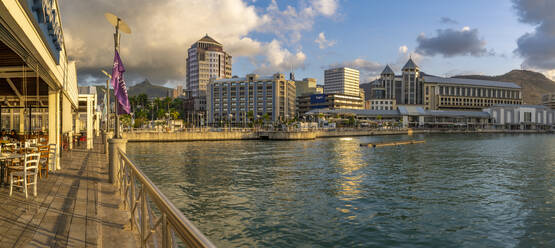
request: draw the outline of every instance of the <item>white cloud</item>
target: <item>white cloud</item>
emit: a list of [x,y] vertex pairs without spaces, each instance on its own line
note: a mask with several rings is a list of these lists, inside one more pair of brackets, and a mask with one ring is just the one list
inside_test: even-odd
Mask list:
[[297,43],[302,37],[301,32],[312,29],[316,17],[320,15],[330,17],[336,14],[337,6],[337,0],[313,0],[306,4],[302,0],[297,8],[288,4],[284,9],[280,9],[276,1],[277,0],[272,0],[268,7],[266,8],[266,12],[262,17],[261,24],[256,31],[271,33],[275,34],[281,41],[289,43]]
[[292,68],[304,68],[305,64],[306,56],[302,51],[298,51],[295,53],[290,52],[289,50],[282,47],[279,41],[274,39],[269,43],[265,45],[262,49],[264,52],[264,58],[262,61],[258,60],[259,66],[255,71],[257,73],[266,75],[271,74],[278,72],[284,72],[288,71]]
[[409,48],[405,45],[401,46],[399,48],[399,53],[403,53],[401,54],[407,53],[408,49]]
[[555,81],[555,69],[553,70],[547,70],[543,72],[546,77],[548,77],[550,79]]
[[324,33],[322,32],[320,32],[317,39],[315,41],[318,45],[320,49],[325,49],[326,47],[330,47],[336,44],[336,41],[333,40],[329,41],[326,38]]
[[371,81],[377,78],[382,70],[386,67],[377,62],[366,60],[362,58],[357,58],[351,61],[347,61],[340,63],[332,64],[325,68],[321,68],[324,69],[339,67],[348,67],[353,68],[359,70],[360,74],[360,83],[366,83]]
[[[99,69],[110,69],[113,58],[113,28],[104,18],[104,12],[112,11],[126,21],[132,29],[132,35],[123,34],[121,40],[121,55],[127,70],[127,79],[132,82],[148,77],[154,83],[184,81],[186,71],[185,64],[188,48],[207,33],[212,37],[224,45],[224,49],[236,59],[244,55],[257,63],[262,61],[260,70],[280,69],[288,62],[276,63],[279,59],[292,61],[293,67],[303,67],[307,56],[297,47],[295,52],[284,46],[296,42],[302,37],[301,32],[312,29],[314,19],[320,15],[328,16],[336,13],[337,6],[334,1],[318,1],[300,2],[297,7],[288,6],[281,11],[273,0],[266,9],[256,9],[249,0],[133,0],[131,5],[129,0],[108,0],[82,1],[60,0],[61,15],[63,19],[64,31],[69,56],[77,60],[78,74],[80,79],[104,78]],[[248,36],[255,31],[271,33],[277,37],[277,41],[263,42]],[[272,58],[266,56],[279,56]]]
[[391,64],[391,66],[394,70],[399,71],[405,64],[409,59],[410,58],[418,65],[421,61],[423,57],[422,55],[416,52],[410,52],[408,47],[405,45],[399,47],[398,51],[398,55],[396,61]]
[[331,16],[335,14],[338,7],[338,1],[336,0],[313,0],[312,3],[315,9],[320,13],[325,16]]
[[470,31],[471,30],[469,26],[466,26],[461,29],[463,31]]

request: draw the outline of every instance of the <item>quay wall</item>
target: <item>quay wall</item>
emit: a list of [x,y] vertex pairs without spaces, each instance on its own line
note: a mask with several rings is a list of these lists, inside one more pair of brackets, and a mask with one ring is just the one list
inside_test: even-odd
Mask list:
[[[268,139],[273,140],[309,140],[314,139],[318,136],[317,135],[318,132],[272,132],[268,133]],[[260,137],[263,134],[259,134]]]
[[456,130],[434,129],[404,129],[402,130],[346,130],[324,131],[290,132],[243,132],[239,131],[223,132],[126,132],[122,133],[122,138],[126,139],[130,142],[168,142],[191,141],[212,141],[235,140],[251,140],[258,139],[281,140],[310,140],[318,138],[346,137],[355,136],[399,135],[416,134],[446,134],[469,133],[547,133],[551,131],[543,130],[494,130],[490,129],[478,130]]
[[240,140],[259,139],[257,133],[251,132],[245,132],[233,131],[231,132],[128,132],[122,133],[122,138],[126,139],[130,142],[166,142],[189,141],[207,141],[230,140]]

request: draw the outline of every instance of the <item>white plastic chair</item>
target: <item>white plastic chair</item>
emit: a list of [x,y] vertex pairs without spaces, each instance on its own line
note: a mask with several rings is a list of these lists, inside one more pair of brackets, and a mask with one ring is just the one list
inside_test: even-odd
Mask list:
[[[37,185],[38,167],[39,163],[40,153],[33,153],[29,154],[26,154],[25,157],[23,169],[22,171],[15,171],[10,174],[10,197],[13,191],[13,187],[23,187],[25,194],[26,198],[28,198],[28,186],[33,184],[33,195],[37,197]],[[23,183],[23,186],[18,185],[14,185],[14,183],[19,183],[19,182]],[[29,177],[32,177],[31,181],[29,181]]]
[[56,166],[57,148],[57,144],[49,144],[49,151],[48,166],[50,171],[56,171]]

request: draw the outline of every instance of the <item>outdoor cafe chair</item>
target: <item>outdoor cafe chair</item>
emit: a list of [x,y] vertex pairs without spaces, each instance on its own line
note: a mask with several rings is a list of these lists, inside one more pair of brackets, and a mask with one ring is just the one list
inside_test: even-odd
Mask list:
[[17,148],[17,144],[15,143],[7,143],[3,145],[3,151],[11,152],[15,152]]
[[49,153],[48,162],[46,170],[48,171],[50,168],[54,171],[56,170],[56,166],[57,148],[57,144],[49,144],[48,149]]
[[43,172],[44,170],[45,177],[48,178],[49,164],[49,159],[50,155],[49,146],[45,145],[39,147],[40,158],[39,163],[39,178],[42,178]]
[[[12,197],[13,187],[23,187],[25,194],[26,198],[28,198],[28,186],[33,185],[33,195],[37,197],[37,178],[40,153],[34,153],[30,154],[26,154],[25,156],[23,170],[21,171],[15,171],[10,174],[10,195]],[[14,185],[14,183],[23,183],[23,185]]]

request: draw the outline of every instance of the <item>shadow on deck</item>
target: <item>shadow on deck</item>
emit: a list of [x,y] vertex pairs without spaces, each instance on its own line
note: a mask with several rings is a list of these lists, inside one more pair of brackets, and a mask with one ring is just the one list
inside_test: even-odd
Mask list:
[[116,247],[121,248],[139,246],[137,235],[123,227],[128,223],[129,213],[119,209],[120,198],[114,187],[108,183],[108,161],[99,138],[95,140],[95,149],[91,150],[77,148],[70,152],[63,152],[61,162],[62,170],[50,174],[48,178],[39,179],[37,197],[33,197],[31,192],[29,199],[25,199],[24,193],[20,190],[15,190],[11,198],[9,195],[9,185],[0,186],[0,247]]

